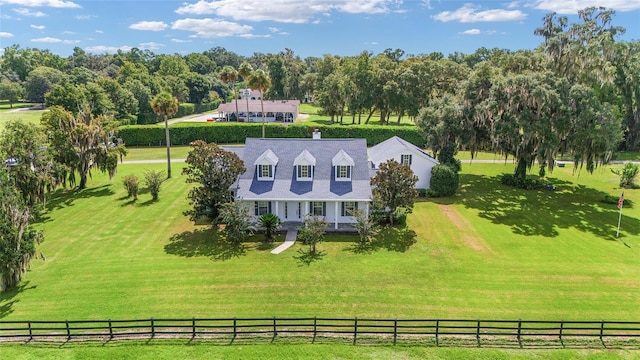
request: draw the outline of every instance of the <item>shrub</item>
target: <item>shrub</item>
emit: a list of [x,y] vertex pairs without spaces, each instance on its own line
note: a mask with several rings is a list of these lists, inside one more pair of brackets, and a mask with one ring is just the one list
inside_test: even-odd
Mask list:
[[273,241],[273,232],[277,231],[280,225],[280,218],[276,215],[271,213],[267,213],[262,215],[259,219],[259,225],[264,228],[265,234],[265,241],[269,242]]
[[620,177],[619,184],[621,188],[636,188],[635,179],[640,171],[640,167],[638,165],[631,162],[626,162],[622,169],[615,170],[611,169],[612,172]]
[[149,170],[144,173],[145,180],[145,184],[149,190],[152,196],[152,200],[157,200],[160,190],[161,185],[165,179],[165,173],[166,172],[162,171]]
[[458,188],[459,184],[459,175],[448,165],[439,164],[432,168],[430,184],[431,195],[435,197],[445,197],[454,195]]
[[127,191],[127,198],[129,198],[133,197],[134,200],[137,200],[137,197],[139,189],[139,182],[137,176],[133,175],[128,175],[123,178],[123,182],[124,186]]
[[501,178],[501,183],[505,185],[524,189],[529,190],[536,190],[543,189],[548,185],[542,179],[530,178],[526,178],[522,180],[513,174],[503,174]]

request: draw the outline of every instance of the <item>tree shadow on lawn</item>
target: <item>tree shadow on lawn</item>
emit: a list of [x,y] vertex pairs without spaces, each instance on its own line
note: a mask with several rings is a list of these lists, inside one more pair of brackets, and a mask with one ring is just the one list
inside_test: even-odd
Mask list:
[[406,226],[398,227],[385,226],[380,232],[375,239],[368,243],[362,244],[358,242],[346,248],[346,250],[361,254],[371,253],[383,249],[390,251],[400,252],[404,253],[414,244],[416,243],[417,234]]
[[313,252],[309,249],[300,249],[297,251],[299,255],[292,256],[295,259],[299,261],[300,266],[305,265],[309,266],[312,263],[323,259],[326,254],[326,252],[318,250],[315,252]]
[[0,319],[1,319],[9,315],[13,312],[13,305],[21,300],[14,298],[26,290],[34,289],[38,286],[29,286],[29,281],[24,281],[15,288],[15,289],[1,293],[0,294]]
[[236,244],[229,241],[218,231],[211,229],[203,229],[205,230],[186,231],[178,234],[174,234],[170,239],[170,243],[165,246],[165,253],[187,257],[195,257],[204,256],[216,261],[221,261],[228,260],[234,257],[245,256],[247,248],[244,244]]
[[[554,237],[559,235],[558,229],[574,228],[580,231],[590,233],[600,238],[614,241],[619,211],[616,205],[606,204],[601,202],[608,193],[555,178],[546,178],[556,187],[556,191],[540,190],[525,190],[511,187],[501,184],[499,176],[489,177],[462,173],[460,190],[456,200],[466,206],[479,211],[479,216],[497,224],[510,226],[515,235]],[[640,234],[640,220],[626,215],[623,211],[622,220],[621,236],[636,236]]]
[[[74,205],[74,202],[79,199],[107,196],[110,196],[114,194],[110,184],[108,184],[93,188],[86,188],[82,190],[68,189],[60,189],[53,192],[51,198],[47,200],[46,207],[47,211],[50,211],[56,209],[60,209]],[[52,220],[47,212],[43,212],[36,217],[36,223],[45,223]]]
[[79,199],[99,197],[106,196],[110,196],[114,194],[110,184],[106,184],[98,187],[90,188],[86,188],[81,190],[73,189],[60,189],[55,191],[52,196],[47,202],[46,207],[48,210],[64,208],[73,205],[75,201]]

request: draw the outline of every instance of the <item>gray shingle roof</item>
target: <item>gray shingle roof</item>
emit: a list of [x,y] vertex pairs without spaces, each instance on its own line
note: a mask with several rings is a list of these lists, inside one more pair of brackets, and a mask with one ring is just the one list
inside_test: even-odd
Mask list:
[[[269,200],[351,200],[368,201],[371,197],[371,191],[366,143],[366,139],[269,139],[247,138],[242,156],[247,171],[239,177],[237,195],[241,199],[252,200],[260,199]],[[268,149],[274,152],[279,159],[274,174],[274,181],[258,181],[254,161]],[[343,182],[335,182],[332,159],[340,150],[344,150],[354,161],[351,181]],[[297,181],[294,165],[295,158],[306,149],[316,160],[313,181]]]

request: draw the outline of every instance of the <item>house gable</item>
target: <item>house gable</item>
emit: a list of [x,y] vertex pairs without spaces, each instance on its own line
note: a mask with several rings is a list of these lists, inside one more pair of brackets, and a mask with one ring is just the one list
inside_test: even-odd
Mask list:
[[376,169],[382,163],[392,159],[400,163],[406,162],[410,167],[419,180],[416,184],[416,188],[430,188],[431,169],[436,165],[440,163],[424,151],[418,147],[396,136],[394,136],[372,147],[368,150],[368,154],[371,166]]

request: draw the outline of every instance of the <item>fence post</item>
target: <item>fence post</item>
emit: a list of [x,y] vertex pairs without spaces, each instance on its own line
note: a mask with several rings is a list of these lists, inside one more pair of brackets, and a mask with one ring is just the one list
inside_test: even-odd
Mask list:
[[196,324],[195,317],[192,317],[192,339],[194,339],[196,335]]
[[559,339],[562,345],[564,346],[563,340],[562,335],[563,337],[563,332],[564,322],[562,319],[560,322]]
[[313,338],[312,343],[315,343],[315,341],[317,334],[317,316],[314,316],[313,329]]
[[517,336],[517,340],[519,344],[520,348],[522,348],[521,335],[522,324],[522,320],[520,318],[518,322]]
[[237,319],[235,316],[233,319],[233,339],[235,339],[237,335]]
[[600,333],[600,337],[599,335],[600,340],[604,347],[603,335],[605,322],[603,319],[601,322]]
[[476,335],[478,346],[479,347],[481,346],[480,339],[480,320],[478,320],[477,323],[477,328]]
[[273,320],[273,337],[272,341],[274,340],[277,335],[276,318],[274,315]]
[[358,319],[356,316],[354,319],[354,332],[353,345],[355,345],[357,340],[358,321]]
[[33,338],[32,327],[31,328],[31,323],[30,319],[27,323],[28,325],[29,336],[29,340],[30,342]]
[[396,345],[397,341],[397,320],[398,322],[397,318],[395,319],[394,320],[394,343],[393,341],[394,346]]
[[67,340],[70,340],[71,338],[69,323],[69,321],[67,320],[65,320],[66,326]]
[[436,346],[439,346],[439,320],[436,320],[436,329],[435,333],[436,341]]
[[151,337],[154,338],[155,336],[155,322],[153,317],[152,316],[150,320],[151,328]]
[[108,320],[109,332],[109,338],[110,340],[113,339],[113,334],[112,323],[111,319]]

